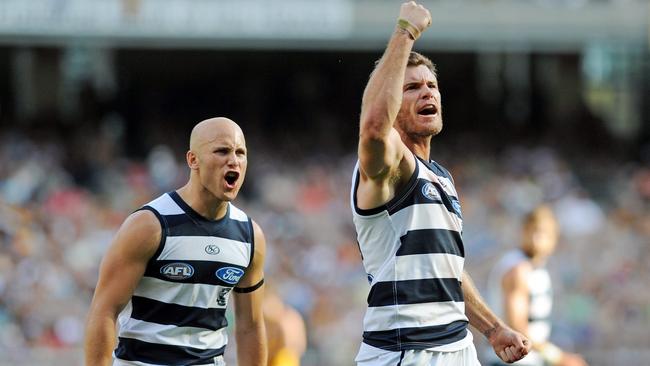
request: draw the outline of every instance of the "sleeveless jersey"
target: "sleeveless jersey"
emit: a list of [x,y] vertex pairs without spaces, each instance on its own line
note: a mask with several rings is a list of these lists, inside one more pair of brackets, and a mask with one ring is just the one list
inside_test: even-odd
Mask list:
[[352,184],[351,202],[358,243],[371,288],[367,299],[368,308],[364,318],[363,342],[358,357],[367,352],[374,352],[378,349],[392,351],[412,350],[455,351],[465,348],[473,339],[467,328],[468,324],[461,285],[464,263],[464,248],[462,238],[462,216],[459,200],[451,176],[447,170],[433,161],[426,162],[416,157],[416,168],[407,185],[386,204],[370,210],[360,209],[357,204],[357,192],[359,184],[359,162],[355,168]]
[[161,241],[158,249],[147,265],[144,275],[138,284],[130,301],[119,315],[118,345],[114,352],[114,365],[215,365],[215,358],[223,354],[227,343],[225,312],[230,292],[237,284],[252,261],[254,250],[252,221],[244,212],[229,203],[225,217],[216,221],[204,218],[187,205],[176,192],[169,192],[140,208],[152,211],[160,222],[162,229]]
[[[550,335],[551,329],[550,317],[552,308],[552,294],[551,279],[547,270],[543,267],[537,267],[532,270],[526,280],[528,285],[529,291],[528,335],[532,342],[537,343],[542,343],[548,341]],[[504,255],[491,272],[488,278],[488,299],[493,310],[499,317],[503,318],[505,314],[501,282],[504,275],[517,265],[530,259],[520,250],[519,249],[508,252]],[[517,365],[543,365],[544,361],[538,353],[531,349],[531,352],[523,359],[515,363]],[[492,357],[496,360],[496,355]]]

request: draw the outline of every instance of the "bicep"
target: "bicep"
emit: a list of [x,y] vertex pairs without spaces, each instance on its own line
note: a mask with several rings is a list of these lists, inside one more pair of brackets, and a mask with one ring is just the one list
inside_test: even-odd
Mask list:
[[263,232],[257,223],[253,221],[252,223],[253,227],[254,243],[254,249],[253,260],[247,269],[245,274],[237,285],[238,288],[247,288],[258,284],[264,277],[264,267],[266,248],[266,241]]
[[[266,247],[266,243],[265,238],[261,229],[257,223],[253,222],[254,240],[255,244],[253,260],[234,292],[235,310],[235,315],[239,322],[243,322],[248,323],[262,320],[263,286],[255,288],[264,278],[264,266]],[[237,289],[243,289],[245,292],[238,292]]]
[[359,142],[358,151],[361,173],[372,179],[378,177],[388,177],[390,172],[396,169],[405,155],[407,148],[402,141],[397,130],[391,128],[390,132],[385,138],[377,138],[370,136],[361,135]]
[[145,271],[147,263],[157,249],[160,241],[161,230],[158,221],[151,212],[141,211],[130,216],[119,229],[101,263],[99,277],[93,300],[93,308],[117,314],[128,302]]

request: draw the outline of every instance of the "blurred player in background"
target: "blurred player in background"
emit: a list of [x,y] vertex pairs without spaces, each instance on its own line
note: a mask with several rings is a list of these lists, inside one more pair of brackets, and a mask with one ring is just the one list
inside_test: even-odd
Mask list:
[[176,191],[165,193],[128,217],[117,233],[101,264],[99,278],[89,313],[85,341],[85,358],[87,366],[124,365],[224,365],[223,355],[227,342],[225,312],[231,290],[235,291],[235,335],[238,345],[238,361],[240,365],[266,366],[267,356],[266,337],[262,309],[263,293],[263,269],[265,253],[265,239],[261,228],[243,212],[232,204],[243,183],[247,166],[247,150],[243,132],[237,124],[226,118],[213,118],[198,123],[192,131],[186,159],[191,171],[188,183]]
[[[578,355],[566,352],[549,342],[551,330],[550,318],[552,306],[552,292],[551,279],[544,265],[555,249],[559,235],[558,224],[551,208],[542,204],[525,216],[522,227],[520,247],[506,254],[497,264],[490,275],[488,283],[490,301],[510,326],[528,336],[532,343],[532,352],[516,365],[539,366],[549,365],[556,366],[587,366],[586,362]],[[503,365],[497,360],[493,360],[493,366]]]
[[512,362],[524,357],[530,347],[526,338],[503,323],[487,308],[464,269],[464,249],[462,239],[462,217],[459,200],[451,176],[447,170],[429,158],[431,138],[440,132],[442,125],[441,97],[434,66],[428,58],[411,51],[415,41],[431,22],[430,11],[414,2],[402,4],[397,25],[383,55],[372,73],[363,95],[358,152],[359,160],[354,172],[351,196],[354,222],[365,269],[371,286],[364,323],[363,342],[356,359],[358,365],[450,365],[458,366],[479,364],[467,323],[472,325],[484,335],[502,360]]
[[303,318],[299,312],[289,305],[285,303],[276,291],[270,287],[265,288],[264,312],[264,316],[268,340],[268,366],[299,366],[301,357],[305,353],[307,346],[307,338],[305,324]]

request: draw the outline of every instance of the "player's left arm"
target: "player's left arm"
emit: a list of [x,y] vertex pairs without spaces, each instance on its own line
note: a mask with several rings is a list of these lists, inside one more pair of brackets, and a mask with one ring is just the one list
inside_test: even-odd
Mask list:
[[235,335],[237,342],[237,357],[239,365],[267,366],[267,341],[262,308],[264,287],[262,282],[264,278],[265,240],[262,230],[257,223],[253,222],[255,248],[252,262],[245,275],[234,290],[235,316]]
[[471,325],[481,332],[487,339],[493,347],[496,354],[505,362],[512,363],[526,356],[530,348],[530,341],[523,335],[513,330],[502,322],[488,307],[480,295],[468,273],[464,271],[463,274],[462,284],[466,313]]

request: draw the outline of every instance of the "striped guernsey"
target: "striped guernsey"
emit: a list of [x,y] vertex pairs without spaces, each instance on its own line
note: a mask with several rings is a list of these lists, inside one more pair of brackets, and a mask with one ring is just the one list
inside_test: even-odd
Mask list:
[[144,275],[138,284],[130,301],[119,316],[119,343],[114,353],[115,365],[214,365],[216,358],[224,353],[227,342],[225,313],[230,291],[235,287],[251,263],[254,249],[252,221],[245,213],[229,203],[225,217],[215,221],[202,217],[186,204],[175,191],[162,195],[140,209],[152,211],[160,221],[162,232],[159,248],[147,265]]
[[451,176],[447,170],[435,162],[421,160],[415,156],[416,162],[415,170],[407,185],[383,206],[367,210],[358,208],[356,197],[359,183],[359,164],[355,168],[352,185],[351,200],[354,222],[363,263],[371,286],[368,298],[368,308],[364,318],[363,343],[374,348],[392,351],[414,350],[455,351],[466,347],[473,339],[467,328],[468,324],[461,287],[464,263],[464,248],[461,235],[462,229],[462,218],[459,200]]

